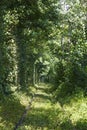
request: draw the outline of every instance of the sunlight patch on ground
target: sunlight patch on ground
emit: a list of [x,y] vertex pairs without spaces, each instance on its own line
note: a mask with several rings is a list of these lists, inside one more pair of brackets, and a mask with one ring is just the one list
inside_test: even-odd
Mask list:
[[[87,116],[87,99],[85,98],[78,98],[72,97],[70,103],[62,104],[58,102],[52,102],[51,98],[52,98],[46,89],[48,90],[47,86],[40,86],[40,90],[39,88],[39,86],[37,90],[35,90],[34,86],[32,89],[31,87],[31,93],[35,92],[36,91],[36,94],[34,99],[32,103],[31,109],[28,112],[26,118],[25,118],[23,123],[22,126],[20,126],[18,130],[73,130],[74,128],[75,125],[77,129],[78,130],[86,130]],[[6,102],[1,103],[0,110],[0,130],[12,130],[15,124],[20,118],[24,111],[26,106],[28,106],[32,96],[22,92],[18,92],[13,95],[17,98],[13,100],[9,100],[9,98],[6,98]],[[82,128],[84,129],[80,129],[80,127]],[[85,125],[84,123],[85,121]]]
[[37,103],[38,102],[34,103],[34,106],[32,107],[37,108],[42,108],[46,109],[51,108],[51,103],[50,102],[48,103],[49,102],[45,103],[44,102],[40,103],[39,102]]

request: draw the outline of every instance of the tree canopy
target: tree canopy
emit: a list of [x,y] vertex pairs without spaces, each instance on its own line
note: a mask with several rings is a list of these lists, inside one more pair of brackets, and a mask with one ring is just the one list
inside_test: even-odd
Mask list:
[[[83,89],[86,93],[87,85],[86,81],[87,75],[87,59],[86,61],[87,52],[87,2],[83,0],[72,0],[74,1],[62,0],[59,1],[55,0],[31,0],[33,1],[25,0],[27,1],[21,0],[15,0],[9,1],[5,0],[0,2],[0,59],[0,89],[2,94],[8,93],[12,87],[16,86],[18,88],[25,89],[31,84],[35,81],[35,83],[40,81],[44,77],[45,82],[51,82],[54,86],[53,90],[57,91],[57,89],[61,91],[64,89],[66,95],[67,92],[71,94],[74,91],[79,88]],[[58,97],[58,92],[57,95]]]

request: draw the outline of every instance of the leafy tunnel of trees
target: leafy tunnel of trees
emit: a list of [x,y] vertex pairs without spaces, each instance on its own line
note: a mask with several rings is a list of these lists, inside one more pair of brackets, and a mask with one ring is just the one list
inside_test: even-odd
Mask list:
[[0,2],[0,91],[1,95],[6,95],[12,92],[11,88],[15,88],[16,86],[15,92],[17,89],[26,90],[30,84],[34,84],[40,81],[48,82],[54,85],[52,89],[55,93],[55,97],[62,96],[70,95],[76,91],[83,90],[86,97],[87,93],[87,2],[84,0],[58,0],[12,0],[8,1],[4,0]]

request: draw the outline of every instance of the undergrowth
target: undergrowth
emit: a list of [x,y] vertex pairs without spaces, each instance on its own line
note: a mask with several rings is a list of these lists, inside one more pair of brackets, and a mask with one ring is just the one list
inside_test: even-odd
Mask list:
[[[37,93],[35,88],[31,87],[31,91],[29,88],[29,93],[27,90],[27,93],[21,92],[16,92],[12,95],[6,97],[5,96],[3,101],[1,98],[0,103],[0,130],[13,130],[14,127],[16,123],[17,123],[31,99],[33,93],[36,92],[35,99],[32,104],[30,111],[28,111],[27,115],[24,121],[20,127],[19,126],[18,130],[87,130],[87,98],[83,96],[82,92],[81,92],[77,95],[72,95],[68,97],[64,98],[61,98],[61,99],[54,102],[52,93],[50,93],[50,86],[48,85],[40,85],[37,90]],[[62,100],[66,100],[66,102],[64,101]]]

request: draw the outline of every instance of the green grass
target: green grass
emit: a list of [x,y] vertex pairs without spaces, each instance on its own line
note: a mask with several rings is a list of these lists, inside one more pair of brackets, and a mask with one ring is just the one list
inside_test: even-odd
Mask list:
[[5,97],[5,99],[0,101],[0,130],[13,130],[13,129],[15,125],[18,121],[23,113],[31,98],[32,93],[36,92],[35,99],[32,104],[32,108],[28,112],[26,117],[23,123],[18,129],[19,130],[87,130],[87,98],[82,96],[72,96],[72,98],[67,99],[69,98],[65,99],[70,101],[61,105],[61,103],[59,102],[53,102],[52,95],[49,90],[50,88],[51,87],[43,84],[38,87],[37,92],[36,89],[31,87],[31,91],[29,88],[29,93],[27,90],[27,94],[22,92],[18,92],[14,93],[14,95],[7,97]]

